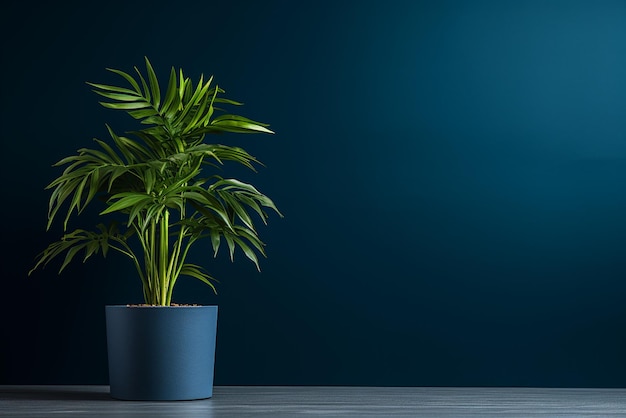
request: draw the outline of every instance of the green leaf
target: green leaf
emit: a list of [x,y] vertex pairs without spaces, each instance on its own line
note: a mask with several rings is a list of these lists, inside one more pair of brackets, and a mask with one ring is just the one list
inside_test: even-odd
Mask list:
[[107,108],[125,110],[139,109],[143,109],[151,107],[149,103],[142,101],[137,102],[127,103],[118,103],[102,102],[98,102],[103,106]]
[[274,132],[268,129],[264,126],[260,124],[251,121],[247,121],[230,118],[225,118],[219,119],[215,118],[210,124],[211,127],[218,128],[222,130],[227,131],[238,133],[257,133],[257,132],[273,134]]
[[218,192],[222,198],[227,204],[231,208],[233,209],[241,221],[250,229],[254,230],[254,226],[250,217],[246,211],[237,200],[237,199],[228,192],[223,190]]
[[178,114],[173,122],[178,125],[182,126],[184,134],[194,127],[189,128],[190,122],[184,119],[193,111],[197,110],[200,103],[209,87],[209,83],[211,82],[212,78],[204,85],[199,83],[193,95],[187,100],[183,100],[183,110]]
[[259,238],[255,231],[244,228],[237,226],[236,230],[238,234],[246,239],[264,256],[266,255],[264,248],[264,244]]
[[267,218],[266,214],[263,211],[257,202],[253,199],[245,195],[246,194],[236,192],[236,195],[237,199],[241,201],[253,209],[259,216],[264,224],[267,224],[266,218]]
[[115,100],[127,102],[134,102],[141,98],[141,96],[135,95],[116,93],[112,93],[104,91],[92,90],[97,94],[110,99]]
[[152,201],[152,197],[143,193],[123,192],[124,193],[119,193],[111,197],[111,201],[112,200],[118,199],[107,208],[100,213],[100,215],[122,210],[127,208],[138,204],[147,200]]
[[212,245],[214,252],[214,257],[216,257],[221,243],[221,236],[217,230],[215,229],[211,229],[210,232],[210,236]]
[[179,96],[179,101],[183,103],[184,92],[185,94],[186,85],[189,84],[189,80],[184,78],[182,68],[180,68],[179,71],[179,92],[178,90]]
[[260,273],[260,266],[258,260],[258,259],[255,253],[244,241],[237,237],[233,237],[233,239],[237,244],[244,252],[245,256],[253,262],[257,268],[257,269]]
[[138,94],[137,92],[129,89],[116,86],[105,85],[103,84],[99,84],[87,82],[86,84],[87,84],[98,89],[114,92],[120,93],[121,94],[134,95]]
[[108,71],[112,72],[121,76],[133,87],[136,93],[141,94],[141,90],[138,85],[135,79],[127,73],[120,70],[115,69],[107,68]]
[[111,158],[112,162],[119,164],[123,164],[123,162],[121,159],[113,149],[105,142],[98,139],[94,139],[107,153]]
[[152,102],[155,109],[158,109],[160,104],[160,90],[158,80],[154,70],[148,58],[146,56],[145,59],[148,77],[152,93]]
[[166,115],[170,114],[174,111],[178,109],[178,105],[180,102],[178,94],[176,72],[173,66],[170,71],[170,75],[165,97],[164,101],[161,108],[161,112]]
[[151,100],[152,98],[150,89],[143,76],[140,70],[136,67],[134,67],[135,71],[137,74],[141,82],[141,84],[143,88],[143,96],[145,97],[146,101],[152,103]]
[[184,264],[180,270],[180,274],[192,277],[197,279],[208,285],[216,294],[217,292],[215,287],[211,281],[217,282],[217,280],[207,274],[203,272],[201,267],[196,265],[190,264]]
[[144,109],[138,110],[134,110],[130,112],[128,112],[132,117],[139,120],[147,118],[158,115],[158,112],[154,109],[151,107],[149,107]]

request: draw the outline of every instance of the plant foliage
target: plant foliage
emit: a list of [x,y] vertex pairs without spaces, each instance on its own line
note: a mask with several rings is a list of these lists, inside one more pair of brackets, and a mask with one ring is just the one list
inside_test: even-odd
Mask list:
[[[167,87],[163,93],[151,62],[145,58],[145,75],[135,66],[135,76],[116,69],[107,69],[123,78],[128,85],[124,87],[90,83],[96,93],[108,100],[100,102],[103,107],[126,112],[144,127],[120,136],[107,125],[110,141],[94,139],[97,148],[80,148],[77,154],[62,159],[54,165],[65,168],[62,174],[46,187],[52,190],[49,202],[47,230],[65,211],[63,222],[64,235],[38,255],[35,265],[29,274],[59,256],[65,255],[59,273],[80,253],[83,261],[100,252],[105,257],[110,249],[128,256],[133,261],[142,283],[144,300],[147,304],[169,306],[177,279],[182,275],[201,280],[215,291],[214,280],[202,266],[186,262],[191,246],[205,238],[210,239],[214,257],[225,241],[232,262],[237,247],[259,268],[258,254],[265,256],[264,244],[260,239],[253,221],[256,216],[266,223],[269,208],[282,216],[272,200],[250,184],[231,178],[205,174],[206,169],[214,169],[229,160],[254,170],[259,161],[242,148],[204,142],[208,134],[226,132],[271,134],[268,125],[226,112],[216,106],[227,105],[240,106],[241,103],[222,97],[224,91],[215,84],[212,76],[206,80],[201,75],[196,85],[179,69],[171,68]],[[107,224],[99,224],[94,231],[79,229],[67,233],[69,219],[86,209],[93,202],[105,202],[100,215],[124,214],[125,222],[117,222],[114,218]]]

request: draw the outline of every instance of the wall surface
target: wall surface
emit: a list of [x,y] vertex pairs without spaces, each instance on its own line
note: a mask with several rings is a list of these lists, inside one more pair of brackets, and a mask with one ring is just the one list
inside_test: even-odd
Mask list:
[[[86,81],[113,83],[119,81],[105,67],[130,71],[148,56],[163,79],[171,66],[182,67],[193,78],[212,74],[230,97],[246,102],[240,113],[271,124],[274,136],[229,136],[224,139],[249,150],[267,165],[258,172],[240,174],[274,199],[286,218],[273,217],[260,231],[269,252],[259,272],[241,256],[232,265],[223,253],[214,261],[208,243],[193,256],[220,279],[217,296],[192,279],[181,281],[175,293],[176,301],[220,305],[216,385],[310,385],[626,387],[626,46],[626,3],[619,1],[288,1],[168,2],[9,2],[0,16],[2,51],[0,117],[2,152],[2,223],[0,384],[107,383],[104,305],[141,302],[139,283],[129,262],[117,256],[75,263],[59,277],[54,266],[26,276],[36,254],[60,234],[60,224],[45,233],[48,192],[43,189],[58,173],[51,164],[106,135],[105,122],[120,132],[135,128],[131,120],[99,106]],[[88,212],[75,223],[89,225],[98,218]]]

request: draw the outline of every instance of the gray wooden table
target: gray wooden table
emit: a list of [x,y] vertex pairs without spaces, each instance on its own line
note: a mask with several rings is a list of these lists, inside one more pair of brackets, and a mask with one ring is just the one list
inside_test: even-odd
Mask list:
[[611,417],[626,417],[626,389],[507,388],[363,387],[278,387],[224,386],[215,388],[213,398],[205,400],[174,402],[119,401],[110,398],[107,386],[0,386],[0,416],[5,417],[250,417],[382,417]]

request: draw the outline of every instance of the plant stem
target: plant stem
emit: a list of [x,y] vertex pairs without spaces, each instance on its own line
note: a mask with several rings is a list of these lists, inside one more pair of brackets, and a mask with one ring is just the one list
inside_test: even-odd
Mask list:
[[173,253],[168,270],[168,274],[170,278],[170,286],[168,290],[167,301],[168,299],[168,305],[170,304],[174,286],[176,281],[179,276],[180,272],[185,260],[185,253],[181,258],[181,249],[184,243],[184,239],[187,233],[187,227],[181,226],[179,232],[179,236],[174,246]]
[[160,293],[161,291],[160,299],[161,305],[166,306],[167,304],[168,276],[168,263],[169,237],[168,233],[169,225],[169,211],[166,209],[161,219],[160,244],[160,251],[159,264],[160,262],[159,275],[161,280]]
[[150,221],[150,229],[148,239],[149,248],[146,248],[145,255],[145,266],[150,286],[150,292],[151,300],[147,303],[153,304],[157,304],[158,287],[157,272],[154,263],[156,260],[156,225],[154,221]]

